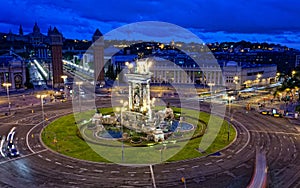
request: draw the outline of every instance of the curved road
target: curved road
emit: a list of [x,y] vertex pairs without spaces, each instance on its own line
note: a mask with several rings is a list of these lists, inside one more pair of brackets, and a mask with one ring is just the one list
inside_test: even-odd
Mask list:
[[[295,127],[289,123],[286,119],[260,115],[256,112],[250,112],[246,113],[243,109],[236,107],[233,108],[232,122],[238,131],[238,134],[235,142],[227,148],[222,151],[222,155],[217,157],[211,156],[172,163],[167,163],[145,166],[141,167],[137,166],[122,166],[115,164],[109,164],[88,162],[70,158],[59,154],[49,150],[42,145],[39,138],[42,127],[40,106],[35,107],[35,113],[31,113],[32,107],[18,110],[13,116],[1,118],[0,122],[0,132],[2,135],[7,134],[12,127],[16,126],[16,144],[20,151],[21,156],[17,158],[0,158],[0,187],[184,187],[181,178],[184,177],[186,181],[187,187],[246,187],[250,181],[254,169],[255,153],[255,149],[259,148],[266,151],[267,163],[269,167],[269,183],[270,187],[295,187],[300,186],[300,157],[297,152],[300,150],[300,136]],[[56,105],[45,105],[44,110],[50,121],[64,114],[71,113],[72,108],[70,103],[61,103],[58,110]],[[109,104],[111,100],[99,99],[96,104],[105,106]],[[201,103],[201,109],[205,110],[209,110],[209,105]],[[227,114],[229,118],[232,114]]]

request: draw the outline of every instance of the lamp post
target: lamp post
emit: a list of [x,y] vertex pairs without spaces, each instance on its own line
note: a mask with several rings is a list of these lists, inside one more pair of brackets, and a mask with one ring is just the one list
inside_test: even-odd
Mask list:
[[122,106],[121,108],[118,108],[115,110],[120,111],[121,115],[120,119],[121,118],[120,122],[121,124],[122,142],[122,162],[124,162],[124,143],[123,132],[124,134],[123,130],[124,132],[123,123],[123,112],[127,110],[126,107],[128,104],[128,102],[121,100],[120,101],[120,102]]
[[10,101],[9,92],[9,88],[11,85],[11,83],[3,83],[3,86],[6,87],[8,102],[8,115],[10,115],[11,104]]
[[236,93],[238,89],[237,87],[239,82],[239,77],[238,76],[234,76],[235,89]]
[[122,139],[122,162],[124,162],[124,144],[123,131],[124,131],[123,128],[122,120],[123,116],[122,118],[122,111],[121,114],[121,125]]
[[163,143],[161,148],[160,151],[160,157],[161,163],[163,160],[163,150],[167,150],[166,149],[167,144],[165,143]]
[[64,90],[65,96],[67,96],[66,89],[65,80],[66,82],[67,76],[68,75],[62,75],[61,77],[63,80],[64,86]]
[[292,72],[292,76],[293,78],[296,73],[296,71],[294,69]]
[[74,83],[77,85],[78,85],[78,92],[79,96],[78,94],[79,99],[79,103],[80,113],[81,111],[81,93],[80,95],[81,85],[84,83],[80,81],[79,81]]
[[[233,114],[235,113],[231,112],[231,105],[232,101],[234,98],[232,95],[229,99],[229,106],[230,120],[231,124],[233,120]],[[228,135],[227,138],[228,143],[230,139],[230,123],[228,123],[228,128],[227,133]]]
[[211,98],[212,96],[213,91],[212,93],[212,87],[215,86],[215,83],[210,83],[206,84],[210,87]]
[[48,95],[43,94],[41,95],[37,95],[37,98],[40,98],[41,100],[42,116],[43,128],[44,126],[44,109],[43,105],[44,101],[42,100]]
[[260,78],[263,76],[261,74],[257,74],[257,78],[258,82],[257,80],[257,84],[259,87]]
[[276,81],[278,82],[280,79],[280,72],[277,72],[276,75],[276,79],[277,77]]
[[120,86],[119,83],[119,74],[116,78],[118,86],[118,90]]

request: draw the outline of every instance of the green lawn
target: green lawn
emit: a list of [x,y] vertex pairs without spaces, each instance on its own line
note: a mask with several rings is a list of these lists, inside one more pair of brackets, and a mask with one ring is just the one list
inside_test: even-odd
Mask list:
[[[203,112],[197,112],[193,110],[184,109],[181,114],[185,117],[185,121],[197,125],[195,131],[184,133],[185,138],[193,138],[191,139],[179,139],[171,138],[167,140],[167,142],[154,145],[151,147],[131,147],[125,144],[124,145],[124,163],[143,164],[154,163],[158,163],[162,161],[175,161],[198,157],[212,153],[213,153],[225,147],[235,139],[236,132],[230,124],[230,141],[227,140],[228,124],[220,118]],[[105,162],[122,163],[122,143],[118,141],[108,140],[98,140],[94,143],[84,141],[81,137],[78,130],[79,125],[75,123],[75,119],[73,114],[71,114],[60,118],[49,124],[42,133],[42,140],[48,147],[65,155],[80,159],[99,162]],[[80,114],[76,114],[76,122],[86,120],[88,120],[95,112],[85,112]],[[209,121],[208,128],[204,136],[199,137],[199,133],[204,132],[206,125],[195,119],[199,117],[206,123]],[[103,114],[109,114],[113,112],[113,108],[103,108],[99,110]],[[202,154],[195,149],[200,148],[205,149],[206,153]],[[180,109],[173,108],[175,113],[179,113]],[[92,133],[87,130],[87,135]],[[218,136],[214,140],[215,134]]]

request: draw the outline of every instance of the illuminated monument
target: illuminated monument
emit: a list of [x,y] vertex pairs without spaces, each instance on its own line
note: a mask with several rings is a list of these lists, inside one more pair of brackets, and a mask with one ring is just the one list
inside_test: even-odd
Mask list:
[[166,108],[165,112],[161,111],[154,113],[151,108],[154,103],[154,99],[151,100],[150,95],[150,82],[152,74],[150,71],[150,68],[152,64],[152,60],[148,59],[141,59],[131,64],[127,63],[128,69],[128,73],[125,75],[127,79],[129,87],[128,102],[128,111],[123,111],[121,115],[121,121],[122,125],[130,129],[134,129],[138,132],[143,132],[149,135],[152,135],[155,141],[164,140],[164,134],[162,130],[167,124],[165,120],[166,120],[166,112],[170,112],[170,108]]
[[136,62],[136,67],[130,67],[129,65],[129,72],[126,76],[128,81],[129,87],[129,106],[129,110],[141,113],[147,116],[149,120],[152,120],[152,114],[151,105],[152,101],[150,99],[150,82],[152,74],[149,70],[149,68],[151,65],[151,61],[147,59],[143,60],[140,60]]
[[[105,129],[117,126],[118,128],[122,127],[121,134],[124,138],[128,136],[128,129],[142,134],[140,136],[144,139],[150,141],[152,140],[156,142],[163,141],[169,137],[175,132],[184,131],[188,131],[194,129],[194,126],[174,118],[174,114],[168,103],[165,109],[157,111],[153,108],[154,106],[155,98],[150,98],[150,81],[153,74],[150,70],[152,64],[152,60],[148,58],[144,59],[140,59],[132,63],[127,63],[128,71],[125,75],[128,83],[128,101],[119,101],[123,104],[122,108],[116,107],[116,113],[121,110],[121,114],[115,113],[115,116],[98,114],[96,113],[93,118],[94,122],[98,121],[98,131],[94,134],[101,138]],[[127,136],[124,137],[123,126],[127,128],[125,132]]]

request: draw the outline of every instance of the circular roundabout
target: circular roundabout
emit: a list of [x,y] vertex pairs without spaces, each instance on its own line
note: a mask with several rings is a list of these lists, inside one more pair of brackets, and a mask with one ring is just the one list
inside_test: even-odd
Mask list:
[[179,116],[181,109],[174,107],[174,114],[177,114],[177,117],[170,121],[168,126],[164,125],[164,128],[160,129],[165,139],[154,140],[155,130],[147,134],[138,130],[121,126],[116,120],[109,123],[107,119],[102,120],[104,124],[99,125],[93,119],[100,111],[103,117],[112,119],[116,119],[118,115],[114,116],[116,108],[100,108],[97,113],[91,112],[82,112],[82,118],[78,124],[72,114],[61,117],[52,122],[46,126],[41,134],[44,144],[49,148],[57,152],[67,156],[89,161],[117,163],[120,164],[131,164],[135,165],[146,164],[154,164],[164,162],[172,162],[196,158],[210,155],[215,153],[229,145],[236,138],[236,130],[232,125],[224,121],[220,130],[215,140],[207,150],[202,150],[199,146],[202,138],[208,128],[207,125],[211,115],[201,111],[198,118],[193,114],[199,115],[193,110],[185,109],[184,120]]
[[[299,165],[299,156],[296,151],[300,149],[298,143],[299,137],[294,128],[286,119],[275,119],[259,115],[254,112],[245,113],[242,109],[237,108],[233,116],[226,116],[226,120],[233,118],[232,122],[237,130],[236,139],[227,147],[221,150],[222,156],[210,155],[172,162],[166,162],[164,152],[169,150],[168,145],[166,150],[162,150],[163,163],[151,164],[147,166],[114,164],[103,158],[93,163],[94,158],[79,160],[91,151],[87,143],[83,141],[69,146],[69,150],[62,150],[61,145],[66,140],[78,139],[77,132],[77,125],[66,126],[64,130],[73,133],[61,138],[59,132],[50,132],[48,125],[43,129],[43,124],[40,120],[41,113],[40,108],[34,108],[36,113],[31,114],[31,109],[23,109],[18,111],[18,116],[2,118],[1,131],[5,133],[12,127],[16,125],[16,143],[20,152],[20,157],[0,160],[1,166],[0,170],[1,176],[0,183],[1,187],[87,187],[120,187],[124,186],[131,187],[175,187],[184,186],[180,178],[184,177],[188,187],[244,187],[248,185],[251,179],[255,162],[255,148],[265,148],[269,166],[269,176],[272,181],[270,185],[297,187],[300,177],[293,172],[298,170]],[[50,123],[56,121],[62,124],[69,122],[75,123],[69,103],[65,103],[58,111],[55,105],[44,106]],[[50,149],[42,144],[40,135],[51,138]],[[66,156],[65,152],[78,153],[71,157]],[[202,104],[205,111],[209,111],[209,105]],[[62,122],[61,115],[69,118]],[[94,152],[95,158],[100,156]],[[155,150],[159,155],[161,151]]]

